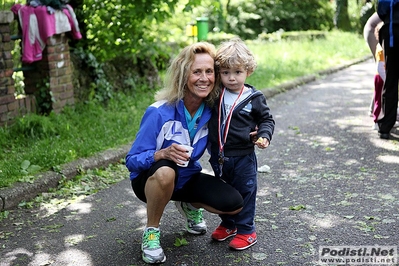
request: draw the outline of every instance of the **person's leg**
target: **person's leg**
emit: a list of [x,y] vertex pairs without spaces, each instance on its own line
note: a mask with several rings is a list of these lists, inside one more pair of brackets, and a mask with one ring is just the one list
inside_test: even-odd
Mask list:
[[174,162],[167,160],[160,160],[153,165],[149,170],[144,172],[134,179],[132,181],[132,187],[134,192],[138,198],[147,204],[147,227],[159,227],[160,220],[166,206],[171,199],[174,188],[177,181],[177,167]]
[[148,263],[161,263],[166,261],[166,257],[160,244],[160,232],[159,228],[160,220],[163,214],[166,205],[171,198],[177,179],[177,167],[175,163],[167,160],[160,160],[153,165],[149,170],[142,173],[131,182],[133,190],[137,197],[141,200],[147,203],[147,225],[143,233],[141,246],[142,252],[142,259]]
[[223,178],[226,178],[226,181],[232,185],[240,194],[244,200],[244,204],[242,210],[238,213],[233,216],[234,218],[235,224],[238,230],[237,234],[249,234],[255,231],[255,226],[254,221],[256,205],[257,181],[257,162],[255,152],[246,156],[233,158],[235,159],[230,158],[229,163],[233,163],[230,168],[232,170],[225,172]]
[[165,208],[171,198],[174,188],[175,175],[176,175],[175,171],[169,167],[165,166],[160,168],[151,176],[148,179],[145,186],[145,194],[147,201],[147,227],[159,227],[160,221]]
[[386,57],[386,81],[384,85],[383,97],[384,103],[384,117],[379,121],[380,125],[380,131],[383,133],[389,133],[395,123],[396,119],[397,106],[398,102],[398,67],[399,53],[397,48],[387,48],[388,51]]
[[197,208],[203,208],[211,213],[220,214],[235,214],[242,210],[243,200],[239,192],[234,188],[219,178],[204,173],[200,173],[193,176],[180,190],[176,191],[172,197],[173,200],[176,200],[190,203]]
[[243,250],[248,248],[255,244],[257,240],[255,229],[256,194],[257,192],[257,161],[255,153],[252,153],[246,156],[229,158],[228,164],[223,169],[223,178],[236,189],[237,189],[243,198],[244,202],[243,209],[238,213],[232,216],[221,215],[222,221],[222,225],[229,225],[231,217],[234,221],[237,231],[236,235],[229,244],[229,247],[236,250]]
[[389,38],[388,27],[383,27],[380,31],[380,37],[383,37],[384,52],[385,56],[386,74],[386,79],[384,84],[383,93],[383,99],[384,117],[378,121],[379,127],[379,133],[381,138],[389,139],[389,134],[395,123],[396,119],[397,110],[398,102],[398,83],[399,53],[399,39],[395,36],[399,36],[399,28],[394,26],[394,33],[395,37],[394,41],[394,47],[389,47]]
[[205,233],[207,229],[206,223],[203,218],[203,209],[216,214],[233,213],[240,211],[242,204],[242,199],[238,192],[220,179],[203,173],[198,173],[190,177],[192,178],[180,189],[173,193],[172,198],[175,202],[176,206],[179,211],[186,219],[186,228],[189,233],[200,235]]
[[238,157],[230,157],[228,161],[226,161],[223,167],[223,174],[222,178],[229,184],[233,186],[241,195],[244,201],[244,207],[239,213],[232,215],[223,214],[219,215],[222,221],[212,234],[212,238],[217,241],[223,241],[230,237],[240,234],[242,235],[251,234],[255,232],[254,220],[255,212],[256,195],[257,185],[257,163],[255,154],[253,153],[249,155]]

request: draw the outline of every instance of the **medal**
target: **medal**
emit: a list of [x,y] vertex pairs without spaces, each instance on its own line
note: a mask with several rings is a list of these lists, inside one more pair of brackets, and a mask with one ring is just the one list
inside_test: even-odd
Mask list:
[[219,152],[219,156],[218,160],[220,171],[219,175],[222,176],[222,168],[225,161],[224,152],[224,145],[226,141],[229,129],[231,117],[238,100],[242,94],[244,90],[244,86],[243,86],[240,91],[239,95],[238,95],[228,113],[226,113],[226,110],[224,104],[224,96],[226,88],[223,88],[220,98],[218,113],[218,136]]

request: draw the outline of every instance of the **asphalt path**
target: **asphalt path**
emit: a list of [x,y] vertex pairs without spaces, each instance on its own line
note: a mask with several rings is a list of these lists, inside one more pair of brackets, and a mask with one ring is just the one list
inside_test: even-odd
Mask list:
[[[193,236],[185,232],[183,219],[171,202],[168,206],[161,222],[161,242],[167,257],[166,265],[294,265],[325,265],[320,262],[320,247],[340,246],[350,248],[375,246],[383,249],[388,246],[396,249],[399,242],[399,195],[398,191],[399,169],[399,130],[393,129],[390,140],[382,140],[372,128],[373,122],[367,113],[372,93],[375,68],[372,61],[368,60],[319,79],[268,99],[268,103],[277,123],[271,146],[265,150],[257,150],[259,167],[265,171],[259,172],[256,222],[258,238],[258,243],[246,251],[230,251],[227,242],[216,243],[210,240],[211,231],[219,224],[219,216],[204,212],[209,231],[203,236]],[[145,205],[134,196],[129,181],[125,179],[115,185],[63,207],[54,213],[45,207],[30,209],[15,209],[0,224],[0,266],[31,265],[127,266],[132,265],[146,265],[141,259],[140,246],[145,217]],[[204,156],[203,163],[206,172],[210,169]],[[128,175],[127,171],[121,170],[120,175]],[[386,259],[386,256],[378,256],[374,259]],[[179,240],[188,243],[178,246]]]

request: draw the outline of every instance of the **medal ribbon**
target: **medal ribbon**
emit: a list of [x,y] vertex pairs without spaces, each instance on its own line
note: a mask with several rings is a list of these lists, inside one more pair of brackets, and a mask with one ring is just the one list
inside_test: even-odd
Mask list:
[[226,141],[230,125],[232,114],[236,105],[244,90],[244,85],[243,85],[238,96],[235,100],[227,115],[227,116],[222,123],[222,111],[226,116],[225,112],[226,112],[224,104],[224,96],[226,88],[224,87],[221,94],[220,98],[218,114],[218,133],[219,153],[220,175],[221,177],[222,173],[222,168],[224,157],[224,145]]

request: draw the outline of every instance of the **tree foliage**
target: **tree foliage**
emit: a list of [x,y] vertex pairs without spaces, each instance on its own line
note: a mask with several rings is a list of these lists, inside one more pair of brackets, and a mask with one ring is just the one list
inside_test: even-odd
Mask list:
[[[175,14],[175,7],[179,6],[179,0],[170,0],[166,1],[158,0],[136,0],[132,1],[124,0],[73,0],[73,3],[78,7],[77,15],[81,25],[85,32],[86,39],[79,44],[97,56],[100,61],[106,61],[122,55],[134,55],[133,62],[139,59],[150,58],[155,60],[154,56],[169,52],[168,46],[165,42],[164,36],[168,36],[168,32],[160,26]],[[183,6],[188,10],[202,1],[199,0],[191,0]]]
[[258,34],[274,32],[282,29],[286,31],[307,30],[328,30],[333,28],[333,8],[329,2],[324,0],[291,1],[289,0],[255,0],[250,2],[243,0],[238,0],[229,2],[226,19],[228,26],[226,30],[237,34],[245,38],[256,38]]
[[149,59],[156,64],[160,61],[167,59],[173,51],[169,43],[173,42],[182,46],[186,45],[188,40],[185,35],[185,28],[187,24],[196,22],[196,17],[205,16],[209,18],[209,27],[210,31],[231,33],[239,36],[244,39],[254,39],[261,33],[269,33],[282,29],[286,31],[305,30],[311,29],[316,30],[330,30],[333,26],[333,8],[329,1],[323,0],[292,1],[288,0],[256,0],[252,1],[240,0],[190,0],[186,1],[172,0],[165,1],[157,0],[136,0],[132,1],[124,0],[71,0],[71,4],[76,6],[76,12],[86,39],[79,44],[97,57],[99,61],[105,61],[122,56],[128,55],[132,56],[133,63],[137,63],[142,59]]
[[146,56],[150,56],[146,48],[147,43],[153,42],[155,38],[152,27],[152,21],[164,21],[170,14],[170,8],[173,12],[173,6],[177,0],[165,2],[157,1],[144,1],[108,0],[103,1],[93,0],[86,0],[83,7],[84,20],[83,23],[85,25],[87,41],[90,44],[86,47],[97,56],[100,60],[107,60],[115,57],[120,54],[129,54]]
[[[138,76],[147,78],[152,73],[157,75],[157,70],[164,69],[175,52],[179,51],[181,47],[197,40],[186,37],[185,27],[189,24],[195,24],[198,17],[208,17],[209,31],[224,36],[236,35],[244,39],[255,39],[262,33],[269,33],[281,30],[288,31],[327,30],[334,28],[334,7],[329,0],[311,0],[303,1],[281,0],[182,0],[131,0],[71,0],[71,4],[76,6],[75,10],[81,26],[85,39],[80,41],[77,46],[82,46],[86,52],[94,55],[99,62],[119,62],[119,69],[135,72]],[[126,89],[135,88],[138,80],[129,75],[129,82],[116,87]],[[217,37],[213,42],[218,43]],[[131,63],[132,67],[127,66]],[[140,71],[144,69],[149,71]]]

